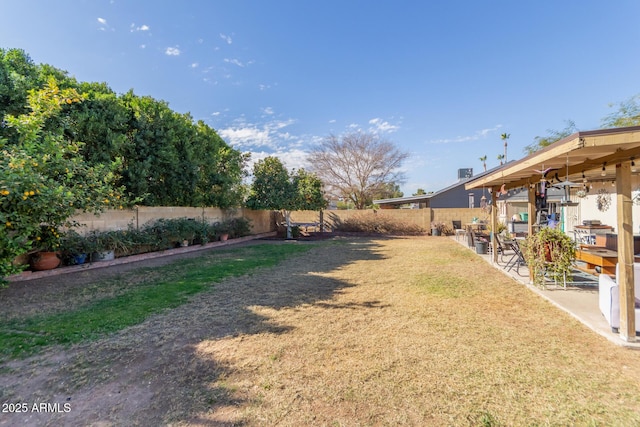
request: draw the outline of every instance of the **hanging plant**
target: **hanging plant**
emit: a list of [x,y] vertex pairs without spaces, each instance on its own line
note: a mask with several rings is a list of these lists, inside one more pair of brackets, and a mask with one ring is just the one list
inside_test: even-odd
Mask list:
[[607,189],[603,188],[599,190],[598,191],[597,197],[596,201],[597,209],[602,212],[604,212],[608,210],[611,204],[611,196]]
[[572,238],[557,228],[546,227],[526,239],[524,246],[524,255],[528,268],[533,274],[534,285],[544,287],[545,276],[556,281],[571,280],[571,275],[575,258],[575,244]]

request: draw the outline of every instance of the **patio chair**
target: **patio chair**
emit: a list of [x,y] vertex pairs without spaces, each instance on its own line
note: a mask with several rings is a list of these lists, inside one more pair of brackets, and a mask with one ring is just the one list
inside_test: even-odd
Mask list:
[[[504,268],[508,271],[511,271],[515,267],[517,275],[521,275],[519,271],[520,266],[526,265],[525,259],[519,244],[517,240],[512,241],[514,242],[509,243],[510,248],[512,249],[513,253],[511,257],[507,263]],[[566,279],[564,285],[566,289]]]
[[453,228],[455,232],[456,240],[459,240],[462,236],[462,238],[466,237],[467,231],[463,228],[462,227],[462,221],[458,220],[453,220],[452,223]]
[[[500,255],[500,262],[507,262],[513,259],[513,256],[516,255],[516,251],[512,247],[508,245],[503,241],[501,236],[498,233],[496,236],[496,241],[498,252]],[[505,259],[506,258],[509,260],[505,261]]]
[[468,227],[466,231],[467,241],[468,245],[470,248],[474,248],[475,246],[475,238],[474,233],[471,227]]

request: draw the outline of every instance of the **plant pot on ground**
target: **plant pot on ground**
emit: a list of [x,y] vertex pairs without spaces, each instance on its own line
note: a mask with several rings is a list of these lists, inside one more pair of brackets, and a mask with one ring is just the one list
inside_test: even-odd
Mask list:
[[94,248],[93,244],[88,237],[83,236],[74,230],[68,230],[61,240],[61,251],[64,262],[69,265],[74,265],[83,264],[91,253],[94,252]]
[[59,266],[61,262],[60,253],[60,244],[62,235],[59,231],[57,226],[48,224],[42,224],[36,231],[32,238],[34,244],[34,248],[31,254],[29,262],[32,269],[36,271],[53,269]]
[[128,240],[125,232],[119,231],[92,231],[88,236],[93,245],[94,251],[92,254],[92,261],[100,261],[111,260],[115,258],[116,251],[122,255],[128,254],[131,245]]
[[61,261],[59,252],[44,251],[40,251],[35,253],[31,256],[30,263],[31,268],[36,271],[50,270],[56,268],[60,265]]
[[432,236],[439,236],[445,234],[446,230],[446,226],[444,222],[434,221],[431,224],[431,228]]

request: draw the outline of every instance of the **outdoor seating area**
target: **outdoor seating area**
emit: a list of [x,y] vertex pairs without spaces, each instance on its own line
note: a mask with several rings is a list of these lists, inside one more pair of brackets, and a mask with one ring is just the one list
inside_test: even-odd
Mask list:
[[[504,240],[500,245],[503,251],[502,256],[503,260],[505,254],[510,255],[503,268],[508,272],[515,268],[516,274],[520,274],[520,267],[526,265],[526,264],[519,241],[520,239]],[[498,236],[497,241],[499,242],[502,240]]]
[[[524,260],[520,245],[522,239],[516,239],[512,241],[501,241],[501,247],[508,247],[504,253],[498,252],[498,262],[494,263],[492,253],[478,254],[486,261],[519,283],[526,286],[532,291],[538,294],[560,309],[566,312],[600,335],[619,345],[640,349],[640,342],[626,342],[620,339],[618,331],[619,323],[610,320],[619,318],[619,308],[616,303],[619,289],[614,278],[606,274],[597,275],[586,272],[581,261],[576,261],[576,265],[571,274],[571,279],[564,283],[557,283],[550,279],[546,279],[544,287],[535,286],[530,281],[528,268]],[[636,281],[636,295],[640,295],[640,263],[636,263],[635,267]],[[458,243],[465,245],[475,252],[475,247],[456,239]],[[640,319],[640,307],[636,306],[636,312]],[[636,326],[638,333],[640,333],[640,327]],[[514,247],[521,253],[515,252]],[[509,242],[514,246],[507,246]]]

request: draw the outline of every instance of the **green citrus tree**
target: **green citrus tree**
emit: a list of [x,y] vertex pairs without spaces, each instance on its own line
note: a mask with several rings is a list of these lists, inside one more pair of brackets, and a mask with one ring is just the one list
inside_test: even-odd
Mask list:
[[29,112],[17,115],[6,114],[2,121],[2,125],[13,129],[18,137],[13,140],[0,139],[0,245],[0,278],[18,272],[21,268],[13,264],[16,256],[42,248],[40,243],[43,239],[41,232],[69,225],[67,221],[77,210],[99,212],[106,207],[121,207],[123,203],[122,189],[114,185],[121,162],[117,160],[106,164],[88,165],[81,153],[83,144],[66,139],[64,126],[50,127],[50,121],[64,123],[65,107],[82,101],[82,97],[73,89],[60,89],[52,76],[41,90],[30,90],[28,98]]
[[268,157],[255,163],[253,170],[253,180],[250,190],[250,194],[246,202],[246,206],[252,209],[281,210],[285,218],[288,240],[292,237],[290,218],[291,210],[318,210],[324,208],[326,204],[322,189],[322,183],[317,176],[302,169],[290,172],[286,170],[281,161],[276,157]]

